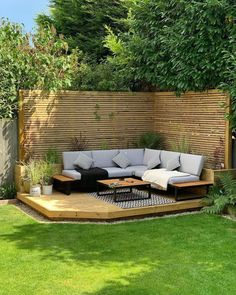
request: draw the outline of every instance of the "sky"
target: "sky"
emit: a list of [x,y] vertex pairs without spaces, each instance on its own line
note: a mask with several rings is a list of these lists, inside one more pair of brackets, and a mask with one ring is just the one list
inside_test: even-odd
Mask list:
[[3,18],[8,18],[9,20],[13,22],[22,23],[25,25],[25,29],[27,32],[32,31],[33,27],[35,27],[35,23],[34,20],[37,15],[38,14],[43,12],[46,13],[48,12],[48,8],[49,0],[0,0],[0,18],[5,17]]

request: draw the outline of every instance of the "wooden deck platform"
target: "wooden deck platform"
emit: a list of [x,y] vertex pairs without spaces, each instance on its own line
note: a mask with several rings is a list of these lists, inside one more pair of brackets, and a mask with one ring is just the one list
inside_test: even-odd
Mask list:
[[54,192],[52,196],[30,197],[28,194],[18,193],[17,198],[41,214],[52,220],[85,220],[110,221],[118,219],[124,219],[136,217],[169,213],[174,212],[179,212],[189,210],[199,209],[202,207],[200,199],[196,199],[180,201],[171,204],[159,205],[127,209],[123,209],[115,205],[103,201],[87,195],[86,193],[73,193],[69,196],[63,194],[59,192]]

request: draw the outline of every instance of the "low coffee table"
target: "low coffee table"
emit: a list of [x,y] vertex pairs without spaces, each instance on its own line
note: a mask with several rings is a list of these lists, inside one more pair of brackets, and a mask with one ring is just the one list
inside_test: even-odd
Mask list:
[[[113,196],[114,202],[130,201],[134,200],[149,199],[151,198],[151,183],[147,182],[133,178],[125,178],[123,179],[114,179],[98,180],[97,183],[97,195],[100,196],[104,196],[109,195]],[[127,199],[117,200],[117,195],[124,193],[117,190],[125,188],[129,189],[128,193],[132,193],[132,189],[135,188],[140,188],[142,187],[147,188],[148,190],[148,197],[142,198],[133,198]],[[104,193],[100,191],[101,186],[109,189],[112,190],[112,193]]]

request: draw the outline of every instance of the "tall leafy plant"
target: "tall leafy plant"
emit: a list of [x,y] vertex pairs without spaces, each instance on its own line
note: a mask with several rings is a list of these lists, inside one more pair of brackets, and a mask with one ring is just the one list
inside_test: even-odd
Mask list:
[[228,51],[232,54],[232,35],[235,29],[236,3],[231,0],[206,0],[198,1],[180,0],[182,1],[168,0],[164,1],[158,0],[142,0],[138,1],[133,1],[132,9],[126,22],[129,26],[129,31],[120,35],[114,34],[111,29],[106,40],[106,44],[114,54],[113,62],[128,70],[135,80],[155,86],[158,89],[163,89],[174,90],[179,93],[190,90],[194,90],[198,91],[218,87],[222,81],[226,81],[225,71],[227,70],[227,60],[230,58],[223,54]]
[[87,56],[88,56],[94,60],[99,61],[109,53],[109,50],[103,46],[103,40],[106,34],[105,26],[107,25],[111,27],[115,32],[124,31],[126,26],[120,19],[126,17],[128,11],[125,4],[126,1],[120,0],[112,0],[114,1],[106,0],[101,1],[99,0],[55,0],[50,0],[50,6],[51,8],[49,16],[42,14],[38,16],[36,20],[39,26],[44,26],[48,24],[52,25],[53,24],[59,33],[64,35],[67,39],[71,49],[77,47]]
[[136,143],[136,146],[139,148],[144,148],[157,149],[161,149],[163,145],[163,138],[160,134],[153,132],[150,131],[150,132],[143,133],[139,138]]
[[65,89],[70,87],[73,77],[77,71],[78,59],[78,55],[76,49],[68,55],[68,45],[61,36],[58,37],[54,27],[41,28],[36,34],[25,34],[22,25],[10,23],[9,21],[3,20],[0,23],[0,118],[11,118],[17,115],[18,104],[17,97],[19,89],[28,89],[54,90]]
[[203,200],[203,204],[207,205],[203,208],[204,212],[212,214],[217,214],[221,213],[230,206],[236,206],[236,180],[233,179],[232,174],[228,173],[219,178],[216,183],[210,191],[206,198]]

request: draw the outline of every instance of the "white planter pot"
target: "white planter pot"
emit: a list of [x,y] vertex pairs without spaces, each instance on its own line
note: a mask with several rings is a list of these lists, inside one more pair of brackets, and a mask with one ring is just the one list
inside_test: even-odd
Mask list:
[[53,185],[43,185],[42,187],[42,191],[43,195],[52,195],[52,193]]
[[40,197],[41,195],[41,186],[39,185],[33,185],[35,186],[31,186],[30,189],[30,196],[33,197]]

